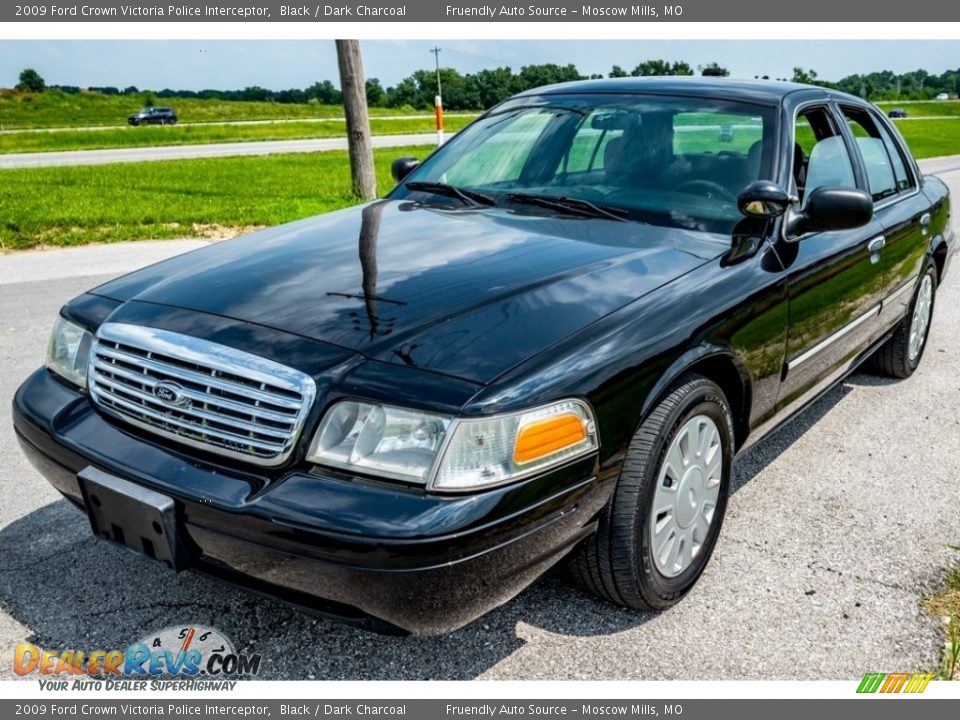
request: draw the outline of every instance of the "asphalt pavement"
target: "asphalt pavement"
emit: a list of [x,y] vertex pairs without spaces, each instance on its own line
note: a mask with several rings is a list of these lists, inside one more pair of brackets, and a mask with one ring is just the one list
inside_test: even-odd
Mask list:
[[[0,154],[0,169],[109,164],[170,160],[263,155],[286,153],[304,153],[347,149],[347,137],[243,142],[88,150]],[[372,136],[372,144],[376,148],[420,145],[436,143],[436,132],[425,133]],[[448,139],[455,133],[446,133]]]
[[[206,624],[223,630],[243,650],[263,655],[263,678],[301,679],[857,679],[868,671],[892,672],[935,668],[943,639],[938,619],[924,614],[920,600],[937,589],[960,541],[960,266],[956,264],[938,293],[930,338],[921,367],[911,379],[899,382],[858,372],[737,462],[727,516],[715,555],[698,585],[680,605],[659,615],[630,612],[594,598],[555,576],[542,580],[509,603],[460,631],[438,638],[398,638],[378,636],[310,616],[272,600],[250,595],[189,571],[174,576],[153,563],[92,538],[86,519],[51,489],[19,452],[9,422],[0,423],[0,492],[0,678],[10,677],[13,645],[27,640],[51,648],[115,648],[170,625]],[[196,241],[104,246],[0,256],[0,401],[7,407],[16,387],[41,361],[52,320],[62,302],[108,277],[196,246]],[[939,171],[960,198],[960,157],[923,163]]]
[[[181,127],[202,126],[230,126],[314,123],[345,122],[346,118],[341,116],[325,117],[285,118],[243,120],[228,120],[193,122],[178,121],[177,125]],[[101,131],[121,129],[128,129],[132,132],[137,132],[126,123],[121,124],[80,126],[19,128],[0,127],[0,134],[35,133],[51,133],[85,131]],[[432,118],[434,114],[413,114],[373,115],[370,120],[398,120]],[[478,113],[460,112],[444,112],[445,117],[474,116]]]

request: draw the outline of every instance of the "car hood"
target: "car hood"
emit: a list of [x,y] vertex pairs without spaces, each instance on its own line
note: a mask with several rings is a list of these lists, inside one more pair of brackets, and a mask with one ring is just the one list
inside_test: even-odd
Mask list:
[[123,302],[132,300],[187,309],[253,323],[347,348],[373,359],[417,367],[483,383],[591,323],[728,250],[730,238],[691,231],[601,219],[564,218],[514,214],[500,209],[445,210],[404,201],[382,200],[359,207],[323,215],[213,245],[145,268],[99,287],[94,293]]

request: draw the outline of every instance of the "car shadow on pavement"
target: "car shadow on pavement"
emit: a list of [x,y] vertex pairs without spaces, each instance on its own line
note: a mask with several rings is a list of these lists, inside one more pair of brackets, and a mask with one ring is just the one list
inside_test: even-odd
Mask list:
[[[643,623],[652,616],[620,609],[570,586],[555,575],[544,578],[512,601],[462,629],[441,637],[386,637],[307,614],[284,603],[247,593],[190,570],[176,575],[156,563],[91,535],[87,519],[69,502],[62,500],[46,505],[0,530],[0,609],[29,630],[26,640],[46,649],[121,649],[151,633],[172,626],[211,626],[231,637],[238,651],[262,655],[261,679],[435,679],[474,679],[523,646],[523,623],[564,634],[589,635],[614,633]],[[0,677],[11,677],[13,647],[0,649]]]
[[[121,649],[150,633],[171,626],[203,625],[218,628],[234,641],[238,651],[262,655],[260,679],[387,680],[459,680],[476,678],[524,646],[525,625],[560,635],[600,637],[635,628],[655,618],[658,614],[629,611],[592,596],[567,581],[562,570],[553,572],[509,602],[462,629],[440,637],[391,638],[316,617],[281,602],[250,594],[190,570],[176,575],[156,563],[92,536],[86,518],[72,504],[60,499],[0,529],[0,608],[31,632],[27,640],[47,649]],[[731,482],[731,493],[746,485],[824,416],[851,390],[851,385],[871,383],[869,376],[858,375],[827,393],[788,424],[761,441],[737,460]],[[10,674],[11,663],[3,656],[0,676]]]
[[787,423],[765,437],[738,457],[733,469],[730,487],[731,495],[747,484],[790,447],[834,408],[852,389],[853,384],[874,384],[866,381],[861,378],[875,379],[871,376],[859,373],[845,379],[798,413]]

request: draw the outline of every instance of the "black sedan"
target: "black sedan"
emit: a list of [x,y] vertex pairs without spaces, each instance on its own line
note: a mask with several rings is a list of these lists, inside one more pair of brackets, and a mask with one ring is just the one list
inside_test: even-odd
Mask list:
[[36,467],[88,516],[94,533],[179,569],[193,567],[315,610],[382,630],[439,633],[462,625],[506,601],[564,558],[580,584],[613,602],[635,609],[669,608],[696,583],[718,541],[735,456],[863,363],[891,377],[908,378],[922,360],[937,287],[947,271],[953,244],[948,191],[939,179],[922,175],[895,128],[876,108],[852,96],[797,84],[701,79],[626,79],[562,85],[526,92],[494,108],[421,163],[405,158],[393,164],[398,185],[385,199],[220,243],[113,280],[70,301],[56,320],[46,364],[25,381],[13,401],[17,436]]
[[165,125],[173,125],[177,123],[178,119],[174,110],[169,107],[146,107],[138,112],[128,116],[128,124],[135,126],[154,124]]

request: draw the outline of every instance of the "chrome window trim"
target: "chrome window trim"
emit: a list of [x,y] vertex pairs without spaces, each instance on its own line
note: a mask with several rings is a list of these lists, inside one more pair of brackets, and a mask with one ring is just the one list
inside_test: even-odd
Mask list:
[[[904,191],[899,191],[894,195],[874,203],[874,212],[878,211],[894,205],[899,202],[911,198],[920,192],[920,175],[912,154],[905,145],[899,132],[895,125],[872,105],[866,106],[860,108],[873,118],[874,122],[883,127],[889,134],[896,145],[902,161],[910,176],[912,187]],[[845,104],[841,101],[837,101],[837,108],[843,118],[850,122],[843,110]],[[848,107],[857,107],[853,103],[846,102]],[[863,161],[862,154],[859,160]]]
[[[797,198],[793,205],[800,206],[799,188],[796,183],[794,172],[794,147],[797,143],[796,138],[797,122],[801,113],[812,109],[821,108],[825,110],[838,136],[843,137],[842,128],[836,127],[837,119],[832,97],[822,97],[803,101],[797,104],[793,110],[792,118],[790,122],[789,147],[790,158],[786,165],[786,181],[785,186],[792,197]],[[782,241],[790,243],[796,242],[815,234],[815,232],[807,232],[794,238],[789,238],[786,233],[787,222],[781,222],[779,226],[779,236]],[[844,139],[844,141],[848,156],[855,174],[857,169],[853,167],[853,159]],[[782,169],[779,174],[783,177]]]
[[910,279],[906,283],[882,300],[882,307],[885,307],[906,292],[913,289],[919,276]]
[[[276,466],[285,462],[297,446],[316,396],[316,383],[311,377],[297,370],[265,358],[199,338],[161,329],[123,323],[106,322],[99,328],[91,345],[88,366],[88,388],[95,407],[101,412],[148,433],[205,452],[264,467]],[[115,381],[100,376],[106,366],[97,355],[124,355],[108,346],[101,347],[102,341],[119,344],[210,369],[214,373],[201,379],[195,371],[171,364],[158,373],[224,390],[234,395],[245,393],[254,398],[265,398],[270,390],[252,388],[227,378],[216,378],[218,372],[300,395],[299,401],[277,395],[276,400],[291,413],[283,423],[291,426],[279,443],[271,445],[254,438],[233,439],[231,431],[215,428],[205,431],[178,417],[166,417],[142,389],[139,394],[151,402],[151,406],[139,406],[126,397],[118,397],[98,388],[98,383],[105,385]],[[186,436],[134,417],[130,413],[136,413],[171,426],[183,427],[185,431],[212,437],[220,436],[224,441],[265,449],[272,455],[265,457]],[[220,404],[232,412],[245,412],[238,409],[243,403],[190,388],[184,390],[184,395],[200,403]],[[259,407],[256,400],[245,410],[252,416],[276,422],[275,416],[285,411]],[[157,369],[163,362],[144,357],[140,363],[145,369],[141,384],[156,386],[160,381],[145,374],[147,369]],[[215,422],[220,425],[252,425],[257,420],[235,419],[225,412]],[[182,411],[171,405],[171,411],[204,417],[215,413],[206,408],[185,407]],[[119,375],[132,380],[138,374],[121,366]],[[276,428],[265,424],[262,435],[277,435]],[[126,412],[110,407],[110,402],[129,405]],[[137,398],[137,388],[124,388],[126,394]]]
[[[899,130],[880,113],[875,113],[898,145],[905,163],[912,175],[913,186],[909,191],[903,192],[874,204],[874,212],[882,210],[899,202],[913,197],[919,193],[922,177],[915,159],[903,142]],[[823,107],[831,114],[837,112],[843,117],[842,106],[839,102],[829,97],[803,101],[794,108],[790,132],[790,138],[791,148],[796,142],[796,125],[800,114],[805,111],[817,107]],[[788,162],[787,183],[793,195],[797,194],[793,171],[793,164],[792,160]],[[781,225],[781,237],[786,240],[784,229]],[[865,110],[870,113],[872,107],[864,106]],[[808,233],[793,241],[806,237]],[[836,122],[836,118],[831,115],[831,119]],[[848,156],[851,148],[847,148]],[[842,130],[839,135],[843,135]]]
[[[791,158],[787,163],[787,172],[786,179],[789,192],[793,195],[797,195],[799,200],[799,190],[796,186],[793,157],[794,147],[797,143],[796,138],[797,121],[801,113],[811,109],[820,107],[826,110],[832,122],[836,124],[836,119],[833,115],[833,110],[830,97],[823,97],[800,102],[794,107],[790,130],[788,147]],[[842,133],[839,128],[835,128],[838,136],[842,137]]]
[[787,362],[787,371],[793,370],[820,353],[864,323],[871,318],[879,314],[881,307],[881,303],[877,303],[867,311],[823,340]]
[[909,170],[912,175],[913,185],[913,190],[918,191],[923,184],[923,174],[914,156],[895,123],[888,117],[876,106],[871,104],[867,111],[874,115],[889,133],[898,150],[905,165]]
[[888,198],[874,205],[875,212],[886,208],[913,197],[921,191],[915,186],[911,191]]

